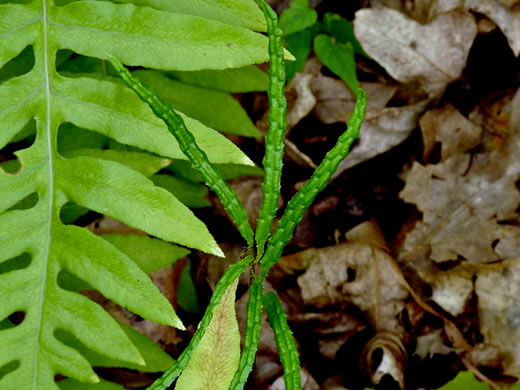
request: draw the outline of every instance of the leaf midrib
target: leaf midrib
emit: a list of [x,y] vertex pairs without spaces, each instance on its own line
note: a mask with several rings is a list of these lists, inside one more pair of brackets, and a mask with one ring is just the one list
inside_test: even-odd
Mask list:
[[48,25],[48,0],[42,0],[42,14],[41,18],[42,24],[42,33],[44,77],[45,101],[46,106],[45,113],[45,126],[49,166],[48,199],[47,235],[45,252],[43,259],[43,272],[41,282],[40,302],[39,311],[37,318],[38,323],[37,326],[35,345],[33,385],[33,390],[37,390],[38,386],[38,376],[41,330],[43,319],[43,308],[46,290],[46,281],[51,247],[54,192],[54,181],[53,158],[51,126],[51,94],[49,64]]

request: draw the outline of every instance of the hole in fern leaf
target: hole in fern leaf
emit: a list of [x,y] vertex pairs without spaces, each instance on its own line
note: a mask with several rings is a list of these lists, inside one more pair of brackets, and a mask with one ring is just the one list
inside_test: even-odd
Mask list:
[[32,256],[28,253],[24,253],[12,258],[5,261],[0,262],[0,274],[3,274],[9,272],[20,270],[27,268],[30,264],[32,260]]
[[9,318],[7,318],[1,321],[0,322],[0,331],[5,329],[9,329],[14,327],[15,326]]
[[29,148],[34,143],[36,136],[36,121],[33,119],[27,122],[23,128],[14,135],[7,145],[0,145],[0,147],[4,146],[0,152],[0,169],[2,169],[6,172],[12,174],[18,173],[22,166],[22,164],[15,153],[18,151]]
[[24,320],[26,315],[27,314],[23,311],[17,311],[13,313],[7,318],[7,320],[9,325],[16,326],[20,325]]
[[59,272],[57,279],[58,285],[63,289],[68,291],[77,292],[92,289],[92,288],[88,283],[77,277],[68,271],[64,269]]
[[0,368],[0,380],[4,379],[2,378],[14,371],[20,367],[20,363],[17,359],[16,361],[13,361],[1,367]]
[[16,150],[18,150],[30,147],[34,143],[36,136],[36,120],[31,118],[24,126],[10,141],[9,140],[10,144],[9,148]]
[[[22,75],[29,72],[33,67],[35,63],[35,59],[33,46],[31,45],[24,49],[14,58],[6,63],[0,70],[0,84],[11,79]],[[31,1],[15,1],[18,3],[28,3]],[[4,1],[0,0],[0,4],[6,3]]]
[[81,128],[69,123],[63,123],[58,130],[58,138],[57,142],[58,146],[58,153],[67,158],[67,153],[79,149],[97,149],[106,148],[110,142],[110,138],[96,132]]
[[10,210],[25,210],[29,209],[33,207],[37,204],[39,199],[39,195],[36,192],[31,194],[21,200],[9,209]]
[[6,173],[15,174],[20,170],[21,166],[21,165],[20,161],[16,158],[15,159],[11,159],[0,163],[0,166]]
[[87,208],[80,206],[73,202],[67,202],[60,211],[60,218],[63,223],[67,225],[70,224],[74,224],[83,226],[91,222],[97,218],[99,218],[99,214],[91,211]]
[[14,327],[19,325],[24,321],[25,317],[25,312],[21,311],[18,311],[13,313],[0,322],[0,331],[7,329],[14,328]]
[[[80,75],[88,73],[111,74],[115,76],[115,72],[112,71],[111,65],[105,61],[94,57],[90,57],[73,53],[63,61],[57,63],[57,69],[59,73],[67,77],[74,77],[74,74]],[[108,72],[110,68],[111,73]],[[60,54],[61,51],[57,53]]]
[[19,325],[24,321],[25,317],[25,312],[23,311],[16,311],[4,319],[4,320],[0,321],[0,331],[5,329],[9,329]]

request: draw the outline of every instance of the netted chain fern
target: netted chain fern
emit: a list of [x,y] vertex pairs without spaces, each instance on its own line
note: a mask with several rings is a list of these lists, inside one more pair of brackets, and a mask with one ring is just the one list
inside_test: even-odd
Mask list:
[[357,94],[357,102],[351,117],[348,122],[348,128],[339,138],[335,146],[328,152],[323,160],[310,178],[294,196],[289,202],[285,211],[282,217],[278,223],[261,262],[261,270],[260,277],[265,278],[273,265],[278,261],[285,246],[291,239],[294,229],[301,220],[306,209],[310,206],[317,195],[327,184],[342,160],[346,157],[351,146],[359,135],[366,107],[366,95],[364,91],[360,89]]
[[269,70],[269,78],[270,82],[268,91],[269,109],[268,117],[269,127],[265,142],[265,154],[263,162],[264,169],[263,198],[258,220],[256,233],[257,255],[258,260],[262,257],[266,241],[271,232],[272,225],[278,206],[280,194],[281,178],[284,149],[284,137],[287,125],[286,117],[287,105],[285,94],[285,71],[283,55],[282,32],[278,25],[278,19],[276,13],[262,0],[256,0],[264,13],[268,27],[270,63]]
[[[263,188],[264,200],[261,209],[256,239],[258,257],[249,254],[226,271],[217,285],[207,310],[190,344],[171,368],[148,389],[151,390],[166,389],[180,374],[189,361],[191,355],[201,341],[211,321],[213,311],[230,285],[249,267],[253,269],[256,262],[260,260],[260,276],[252,274],[253,280],[250,286],[243,351],[235,376],[229,379],[230,389],[238,390],[243,388],[252,369],[259,341],[263,309],[265,303],[284,367],[286,385],[288,389],[300,388],[298,351],[279,301],[271,292],[263,296],[263,282],[272,266],[279,260],[283,249],[292,236],[295,227],[301,220],[305,211],[328,182],[340,163],[346,156],[352,144],[359,135],[366,106],[365,91],[359,90],[357,94],[358,99],[347,129],[339,138],[336,145],[327,154],[310,179],[291,200],[268,243],[265,252],[263,248],[271,230],[279,199],[283,151],[283,140],[286,124],[286,112],[284,90],[285,81],[282,43],[275,12],[262,0],[255,0],[262,10],[267,21],[269,40],[270,74],[270,86],[268,90],[268,98],[271,105],[264,163],[266,178]],[[238,199],[218,175],[213,178],[214,170],[185,128],[182,119],[152,91],[135,78],[114,58],[113,63],[122,79],[146,102],[158,116],[164,120],[195,168],[207,179],[207,184],[214,190],[226,207],[243,236],[250,246],[252,233],[246,224],[247,216],[243,206],[238,206]],[[200,366],[200,376],[212,368]]]
[[230,390],[238,390],[243,388],[253,367],[259,342],[261,329],[263,309],[262,297],[263,291],[263,281],[258,278],[251,284],[249,291],[249,297],[246,309],[246,324],[244,338],[244,345],[238,368],[234,376],[230,386]]
[[[204,224],[171,193],[158,187],[122,158],[107,157],[107,153],[76,154],[58,150],[58,136],[63,124],[94,131],[119,143],[172,159],[188,159],[163,122],[122,83],[105,75],[78,74],[73,77],[57,71],[57,60],[70,53],[105,60],[114,55],[124,64],[173,71],[235,68],[266,61],[268,39],[255,31],[266,31],[260,10],[248,6],[249,0],[228,0],[235,10],[232,24],[221,1],[204,0],[212,9],[210,15],[200,13],[200,2],[183,2],[182,14],[165,2],[139,1],[59,1],[60,6],[53,0],[8,1],[0,2],[0,148],[16,149],[19,140],[32,134],[23,133],[32,126],[34,139],[26,138],[27,148],[16,153],[21,168],[13,174],[0,169],[0,276],[0,389],[57,390],[56,375],[66,376],[72,381],[96,383],[100,381],[92,367],[94,355],[103,356],[123,366],[140,367],[147,361],[126,331],[101,307],[77,292],[78,284],[95,289],[116,303],[145,318],[182,329],[183,325],[167,300],[154,285],[140,266],[114,244],[84,228],[63,223],[59,214],[65,205],[71,203],[114,218],[156,237],[218,255],[222,252]],[[199,144],[203,152],[192,150],[197,159],[204,152],[211,163],[252,163],[230,141],[198,122],[179,113],[192,135],[191,142]],[[21,75],[17,66],[27,52],[35,61]],[[72,285],[63,284],[63,274],[77,279]],[[248,230],[245,238],[251,243],[254,235]]]
[[280,301],[276,294],[270,291],[263,295],[262,299],[268,315],[268,320],[275,335],[275,339],[280,355],[280,359],[284,368],[284,381],[287,390],[297,390],[301,389],[300,367],[299,355],[297,346],[287,322],[287,318]]

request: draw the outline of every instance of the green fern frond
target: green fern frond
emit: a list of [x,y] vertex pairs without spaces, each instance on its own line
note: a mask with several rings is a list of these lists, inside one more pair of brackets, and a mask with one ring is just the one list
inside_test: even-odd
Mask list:
[[[104,1],[73,1],[33,0],[0,3],[0,68],[0,134],[0,148],[9,147],[35,130],[36,136],[31,146],[16,153],[20,168],[14,173],[0,172],[0,266],[7,264],[0,272],[0,324],[8,324],[0,329],[0,389],[57,390],[55,375],[60,374],[77,381],[95,383],[99,380],[86,356],[63,341],[63,331],[91,352],[136,365],[143,365],[145,361],[126,333],[102,308],[82,295],[64,288],[59,282],[61,273],[67,272],[101,292],[106,297],[147,319],[182,328],[182,324],[169,304],[142,270],[126,255],[109,242],[83,228],[64,224],[60,218],[60,209],[70,202],[115,218],[157,237],[217,254],[222,252],[201,221],[169,192],[156,186],[141,173],[125,165],[128,161],[112,155],[86,152],[66,155],[58,152],[58,134],[62,124],[73,124],[72,129],[89,129],[124,144],[171,159],[186,159],[160,119],[127,88],[108,77],[69,76],[57,73],[57,65],[73,53],[103,59],[113,55],[126,64],[172,71],[185,71],[240,67],[267,60],[267,38],[241,26],[262,29],[262,24],[238,23],[227,24],[188,12],[178,13],[150,4],[156,8]],[[184,121],[213,163],[253,163],[222,136],[183,114]],[[34,65],[21,71],[15,65],[20,55],[34,59]],[[205,0],[209,4],[238,4],[239,0],[217,1]],[[19,311],[24,313],[23,320],[18,314],[11,323],[7,318]]]

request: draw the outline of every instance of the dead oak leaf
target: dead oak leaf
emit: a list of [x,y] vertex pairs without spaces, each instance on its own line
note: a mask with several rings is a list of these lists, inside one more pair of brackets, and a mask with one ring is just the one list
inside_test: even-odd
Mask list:
[[[478,312],[478,320],[479,330],[483,337],[483,343],[475,345],[468,353],[467,357],[475,364],[480,366],[495,367],[502,366],[504,374],[520,378],[520,350],[518,346],[520,342],[520,305],[518,298],[520,291],[520,258],[487,265],[477,264],[463,264],[449,270],[433,273],[422,271],[421,276],[432,285],[432,300],[455,317],[461,315],[471,295],[475,293]],[[434,347],[430,346],[424,350],[422,345],[418,353],[423,353]]]
[[435,261],[440,262],[457,259],[459,255],[473,263],[484,263],[498,260],[498,256],[494,249],[496,242],[506,237],[508,227],[501,225],[495,215],[508,215],[514,211],[519,201],[518,192],[515,187],[516,175],[507,178],[497,173],[494,178],[482,176],[475,169],[465,175],[461,168],[469,166],[469,155],[455,156],[440,164],[424,166],[415,162],[408,175],[405,187],[400,193],[400,197],[410,203],[414,203],[423,214],[423,220],[417,223],[412,231],[407,234],[399,259],[408,259],[417,247],[427,245],[431,251],[430,257]]
[[338,245],[319,249],[312,248],[297,254],[306,258],[311,263],[306,272],[297,279],[305,303],[321,307],[333,304],[353,303],[366,313],[374,328],[379,331],[387,330],[398,334],[402,328],[398,320],[399,314],[404,308],[404,301],[409,295],[406,283],[396,263],[385,251],[366,245],[355,243],[346,243]]
[[408,173],[406,179],[406,184],[399,196],[407,202],[415,204],[423,214],[423,218],[406,237],[403,247],[399,255],[399,259],[409,259],[418,246],[430,246],[431,259],[439,262],[457,259],[459,255],[473,263],[484,263],[499,260],[496,246],[511,257],[511,249],[517,247],[510,240],[519,236],[517,227],[503,223],[518,218],[516,210],[520,202],[520,194],[515,184],[520,176],[520,160],[517,153],[520,148],[520,92],[513,98],[508,137],[501,148],[487,153],[471,154],[457,154],[440,163],[423,166],[416,162]]
[[440,96],[448,83],[460,77],[466,63],[469,50],[477,33],[477,28],[474,17],[470,13],[457,9],[441,15],[428,25],[423,25],[392,9],[384,8],[362,9],[356,13],[354,23],[356,36],[367,53],[384,68],[396,80],[406,83],[414,83],[432,98]]
[[379,0],[374,3],[376,4],[389,6],[402,12],[419,22],[424,23],[429,23],[441,14],[451,11],[459,7],[485,15],[488,19],[483,20],[491,20],[493,27],[499,27],[506,37],[512,50],[517,57],[520,53],[520,11],[517,0],[418,0],[414,1],[408,0],[404,2],[399,1],[394,4],[390,1]]
[[505,374],[520,378],[520,335],[520,304],[518,298],[520,294],[520,260],[516,259],[491,266],[484,267],[478,272],[475,284],[475,290],[478,297],[480,329],[486,343],[498,347]]
[[439,109],[426,112],[421,118],[419,122],[422,132],[424,147],[423,156],[426,161],[432,152],[436,143],[441,143],[441,161],[445,160],[452,155],[465,152],[479,145],[482,133],[482,127],[473,123],[461,114],[452,104]]
[[[465,0],[465,7],[479,13],[485,14],[490,19],[497,24],[506,37],[511,48],[516,57],[520,54],[520,9],[515,9],[507,2],[502,2],[505,4],[501,4],[496,0]],[[513,9],[507,9],[508,5]]]

